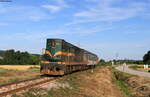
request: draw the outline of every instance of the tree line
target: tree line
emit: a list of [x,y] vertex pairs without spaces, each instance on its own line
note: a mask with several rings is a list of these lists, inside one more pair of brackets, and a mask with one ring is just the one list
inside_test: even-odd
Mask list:
[[0,59],[0,64],[3,65],[17,65],[15,64],[22,65],[34,65],[39,64],[40,58],[40,56],[38,55],[29,54],[28,52],[24,52],[16,51],[12,49],[13,50],[9,50],[5,51],[2,57],[4,58],[2,59]]
[[143,64],[143,60],[131,60],[127,59],[121,60],[114,60],[106,61],[103,59],[101,59],[99,63],[101,65],[112,65],[112,61],[114,64],[115,65],[117,65],[125,63],[128,64]]
[[143,60],[127,60],[129,59],[121,60],[116,60],[106,61],[103,59],[100,60],[99,64],[102,65],[111,65],[113,61],[115,65],[116,64],[121,64],[125,63],[130,64],[149,64],[150,66],[150,51],[149,51],[143,56]]

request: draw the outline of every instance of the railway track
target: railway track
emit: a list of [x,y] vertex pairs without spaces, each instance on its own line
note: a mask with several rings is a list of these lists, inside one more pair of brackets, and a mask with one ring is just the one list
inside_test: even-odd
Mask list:
[[20,92],[20,91],[29,89],[42,84],[52,81],[57,79],[59,78],[49,77],[39,76],[41,77],[33,78],[29,79],[15,82],[5,84],[1,85],[0,86],[0,97],[4,97],[10,95],[14,93]]

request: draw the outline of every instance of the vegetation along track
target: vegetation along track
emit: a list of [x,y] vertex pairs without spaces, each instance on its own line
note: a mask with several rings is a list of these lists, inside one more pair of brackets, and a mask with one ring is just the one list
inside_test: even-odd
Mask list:
[[36,86],[49,82],[55,80],[59,78],[50,77],[42,76],[41,76],[39,77],[38,77],[30,79],[19,81],[5,84],[1,85],[0,86],[0,97],[1,97],[13,94],[13,93],[20,92],[20,91],[35,87]]

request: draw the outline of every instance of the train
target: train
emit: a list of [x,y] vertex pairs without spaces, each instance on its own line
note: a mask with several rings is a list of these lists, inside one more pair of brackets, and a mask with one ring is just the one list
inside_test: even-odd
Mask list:
[[97,55],[90,52],[74,45],[68,42],[67,42],[63,39],[47,39],[46,44],[46,49],[43,50],[43,53],[41,57],[40,66],[40,71],[42,74],[53,75],[63,75],[78,71],[86,70],[92,68],[93,68],[98,64],[99,60],[98,56]]

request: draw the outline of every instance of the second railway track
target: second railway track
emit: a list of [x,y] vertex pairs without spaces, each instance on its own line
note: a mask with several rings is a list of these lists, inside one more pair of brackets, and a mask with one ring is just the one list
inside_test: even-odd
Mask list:
[[0,97],[4,97],[15,93],[19,92],[23,90],[29,89],[42,84],[52,81],[57,79],[59,78],[49,77],[45,77],[41,76],[39,77],[30,79],[14,82],[1,85],[0,86]]

